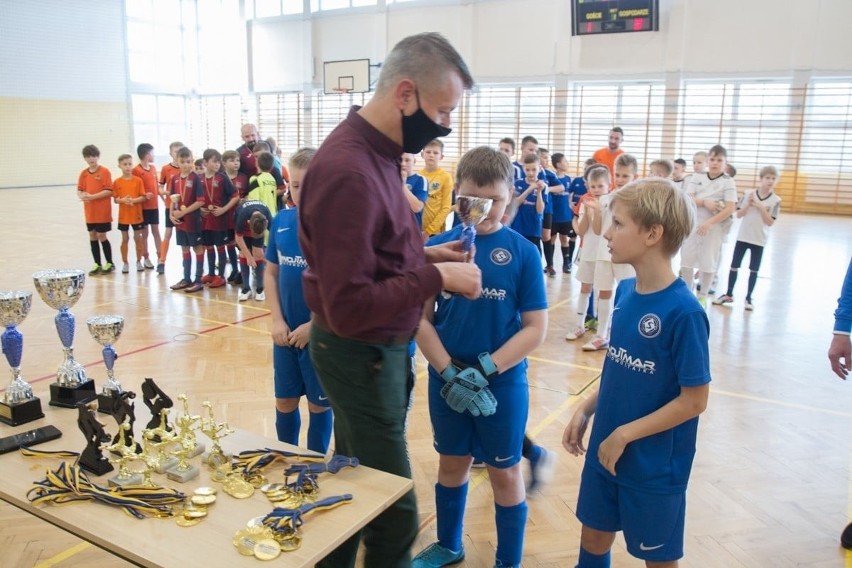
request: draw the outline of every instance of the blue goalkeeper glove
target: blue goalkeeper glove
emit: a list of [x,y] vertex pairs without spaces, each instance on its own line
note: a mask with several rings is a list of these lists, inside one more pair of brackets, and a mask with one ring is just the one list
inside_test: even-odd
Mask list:
[[[456,372],[449,378],[449,382],[443,387],[441,394],[452,408],[458,412],[463,412],[467,410],[474,416],[488,416],[496,413],[497,401],[488,387],[487,377],[497,374],[497,369],[488,353],[483,353],[478,356],[479,364],[470,366],[454,361],[451,366]],[[458,371],[461,366],[462,370]]]

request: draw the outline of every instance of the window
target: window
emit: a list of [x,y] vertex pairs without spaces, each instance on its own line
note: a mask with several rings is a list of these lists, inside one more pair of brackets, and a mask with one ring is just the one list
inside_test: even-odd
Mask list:
[[849,164],[852,159],[852,136],[849,131],[852,126],[852,80],[815,80],[806,89],[804,112],[801,118],[800,147],[798,159],[798,176],[802,178],[807,189],[806,201],[831,204],[852,205],[852,168]]
[[307,134],[303,117],[304,107],[304,98],[302,92],[292,93],[262,94],[257,96],[257,125],[260,134],[265,137],[273,137],[285,156],[290,155],[303,146],[307,145]]

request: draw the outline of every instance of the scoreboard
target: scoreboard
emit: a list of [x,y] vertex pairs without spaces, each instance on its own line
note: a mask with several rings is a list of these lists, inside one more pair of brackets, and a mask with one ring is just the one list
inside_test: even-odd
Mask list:
[[572,35],[578,36],[611,33],[650,31],[659,31],[659,0],[572,0]]

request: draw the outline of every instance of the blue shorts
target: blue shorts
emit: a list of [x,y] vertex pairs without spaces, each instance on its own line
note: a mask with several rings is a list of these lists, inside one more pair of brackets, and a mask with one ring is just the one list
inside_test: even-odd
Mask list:
[[498,403],[495,415],[475,417],[468,412],[460,413],[453,411],[439,393],[446,383],[430,365],[429,370],[429,407],[436,451],[440,454],[454,456],[470,455],[496,468],[508,468],[520,462],[525,428],[528,416],[529,392],[524,369],[520,366],[490,380],[489,387]]
[[330,407],[330,403],[318,381],[307,348],[299,349],[277,345],[273,345],[274,385],[275,398],[298,398],[305,395],[310,402],[319,406]]
[[587,463],[583,469],[577,507],[577,516],[581,523],[593,529],[606,532],[622,531],[630,554],[639,559],[655,562],[671,562],[683,557],[684,526],[686,501],[684,492],[668,494],[654,493],[618,484]]
[[189,232],[177,230],[176,243],[180,246],[194,247],[201,246],[203,242],[201,232]]

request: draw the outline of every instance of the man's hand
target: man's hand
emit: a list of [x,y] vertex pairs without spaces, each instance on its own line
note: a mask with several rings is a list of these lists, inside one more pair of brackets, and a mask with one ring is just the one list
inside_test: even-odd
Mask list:
[[466,254],[463,250],[461,240],[450,242],[432,246],[424,247],[424,250],[427,262],[434,264],[442,262],[466,262],[467,258]]
[[474,300],[480,296],[482,284],[481,277],[481,271],[475,264],[458,262],[441,262],[434,265],[440,272],[444,289],[450,292],[455,292],[469,299]]
[[849,335],[839,334],[834,334],[828,353],[828,357],[831,363],[831,369],[839,377],[845,380],[852,369],[852,340]]

